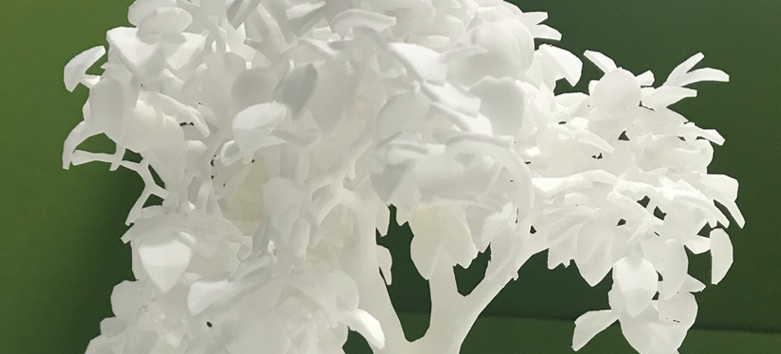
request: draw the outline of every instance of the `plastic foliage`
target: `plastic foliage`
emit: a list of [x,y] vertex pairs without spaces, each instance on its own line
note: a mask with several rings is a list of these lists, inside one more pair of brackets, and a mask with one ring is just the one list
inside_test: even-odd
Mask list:
[[[608,309],[588,312],[576,320],[572,346],[575,351],[617,320],[628,343],[640,353],[676,353],[698,312],[694,294],[706,286],[688,274],[688,254],[711,253],[713,285],[723,278],[732,264],[732,245],[724,229],[731,223],[717,203],[742,227],[745,222],[736,205],[737,180],[706,172],[716,145],[725,141],[716,131],[698,127],[668,107],[697,93],[688,85],[702,81],[728,81],[726,73],[713,69],[692,69],[703,57],[700,53],[680,64],[660,86],[650,71],[635,75],[596,51],[584,55],[605,74],[589,84],[589,93],[553,93],[560,79],[576,85],[583,65],[576,55],[545,42],[560,40],[560,33],[542,23],[547,14],[523,11],[501,0],[137,0],[129,9],[130,26],[107,31],[108,58],[99,77],[85,72],[107,53],[101,45],[72,58],[65,68],[65,86],[71,91],[80,83],[90,90],[81,121],[64,141],[63,167],[98,161],[136,171],[146,185],[126,220],[132,226],[121,239],[132,246],[134,280],[117,284],[110,299],[115,316],[101,322],[101,335],[90,342],[87,354],[137,354],[342,353],[349,329],[359,332],[378,354],[455,354],[480,313],[532,255],[547,250],[549,268],[575,263],[584,280],[593,286],[612,274]],[[375,233],[387,234],[391,205],[395,206],[398,224],[408,223],[415,235],[409,248],[418,273],[429,282],[432,308],[426,336],[407,342],[385,286],[391,283],[392,254],[376,242]],[[482,282],[466,297],[457,291],[453,266],[469,267],[478,254],[490,250],[490,260]],[[82,141],[102,133],[117,145],[114,154],[77,150]],[[140,154],[140,162],[124,159],[128,150]],[[162,198],[161,205],[145,206],[151,196]]]

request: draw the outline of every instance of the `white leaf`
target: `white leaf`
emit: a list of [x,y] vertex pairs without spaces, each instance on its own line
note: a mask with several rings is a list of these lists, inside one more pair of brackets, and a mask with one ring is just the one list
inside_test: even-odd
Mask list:
[[731,177],[725,175],[709,174],[704,174],[700,176],[700,183],[706,186],[714,192],[704,190],[703,193],[717,200],[725,206],[740,227],[745,226],[745,219],[735,203],[737,196],[739,184],[737,180]]
[[371,345],[376,348],[381,349],[385,347],[385,336],[379,321],[366,311],[357,308],[356,310],[346,313],[343,319],[348,326],[362,335],[367,341]]
[[644,106],[655,109],[667,107],[685,98],[694,97],[698,96],[696,90],[673,86],[663,86],[655,89],[651,94],[644,98],[642,100]]
[[600,311],[590,311],[580,316],[575,322],[576,327],[575,328],[572,341],[572,346],[573,350],[578,351],[586,344],[597,334],[605,330],[619,318],[618,314],[612,310],[604,310]]
[[592,93],[597,108],[612,111],[623,109],[629,109],[638,107],[641,99],[641,91],[639,83],[633,74],[623,69],[616,69],[605,74],[596,85]]
[[458,264],[465,268],[467,268],[478,252],[471,237],[463,212],[457,207],[439,207],[419,205],[410,217],[409,224],[414,236],[410,246],[411,257],[419,272],[425,279],[430,279],[435,269],[439,263],[454,265]]
[[86,79],[86,71],[100,59],[105,55],[106,51],[103,46],[96,46],[79,54],[70,60],[64,69],[64,82],[67,90],[72,92],[78,84]]
[[115,286],[113,290],[110,298],[112,310],[117,318],[129,321],[135,320],[138,311],[145,302],[138,282],[134,281],[123,281]]
[[692,83],[704,81],[726,82],[729,81],[729,75],[720,70],[709,68],[698,69],[693,71],[691,71],[694,66],[701,61],[705,56],[701,53],[697,53],[675,68],[668,77],[663,86],[685,86]]
[[575,86],[581,78],[583,64],[579,58],[570,52],[560,48],[550,45],[544,44],[539,46],[539,50],[551,59],[558,69],[560,73],[568,82],[571,86]]
[[189,12],[179,7],[162,7],[156,9],[147,15],[138,25],[139,30],[145,32],[159,34],[164,34],[173,33],[178,34],[182,32],[191,24],[193,19]]
[[655,80],[655,77],[653,73],[649,70],[648,70],[639,75],[636,76],[637,81],[639,82],[641,86],[652,86]]
[[381,273],[385,281],[386,285],[391,285],[392,281],[392,256],[389,250],[381,245],[377,245],[377,259]]
[[410,256],[418,272],[424,279],[429,280],[432,276],[438,262],[450,262],[442,249],[442,238],[440,221],[433,218],[434,214],[430,207],[419,206],[412,214],[408,222],[411,230],[413,234],[413,238],[410,244]]
[[283,103],[289,106],[293,117],[297,117],[301,111],[305,108],[318,82],[318,72],[314,65],[308,64],[307,65],[299,66],[293,69],[278,87],[277,95],[279,102]]
[[163,152],[171,158],[163,159],[172,166],[181,151],[184,142],[181,129],[173,118],[165,115],[162,111],[145,101],[138,101],[131,114],[126,115],[122,129],[122,136],[121,143],[131,150],[138,152],[144,151],[159,145],[162,145],[170,148]]
[[360,76],[351,72],[348,66],[342,62],[335,61],[318,67],[318,81],[310,102],[308,107],[314,119],[320,128],[325,130],[329,130],[335,127],[344,117],[356,95]]
[[176,285],[180,276],[184,273],[188,266],[193,255],[191,249],[183,243],[177,239],[166,239],[164,240],[148,240],[144,242],[138,247],[138,251],[141,262],[144,269],[150,277],[152,281],[163,293],[167,292]]
[[614,264],[613,271],[613,277],[614,283],[618,286],[625,301],[625,311],[631,316],[637,316],[650,305],[653,298],[657,291],[658,281],[658,275],[652,263],[645,259],[637,256],[632,256],[623,258]]
[[433,102],[439,103],[448,108],[467,115],[473,116],[479,112],[480,104],[480,99],[469,93],[447,82],[438,84],[428,83],[423,84],[421,88],[423,93],[427,95]]
[[712,271],[711,284],[718,284],[724,277],[730,268],[733,262],[733,246],[727,233],[722,229],[715,229],[710,232],[712,264]]
[[135,2],[128,8],[128,19],[130,23],[136,26],[140,24],[143,19],[155,10],[162,7],[174,6],[178,5],[176,0],[140,0]]
[[401,42],[389,44],[389,50],[406,68],[420,79],[426,81],[442,81],[446,79],[448,66],[441,61],[439,53],[433,50],[423,46]]
[[138,35],[138,29],[134,28],[120,27],[107,31],[107,38],[111,49],[116,49],[121,56],[132,69],[139,68],[148,62],[157,51],[158,43],[150,42],[141,39]]
[[667,80],[664,84],[664,86],[672,85],[675,86],[684,86],[680,84],[687,73],[693,69],[695,65],[699,63],[705,56],[701,53],[697,53],[685,61],[674,68],[669,75]]
[[495,134],[506,135],[516,135],[521,128],[523,120],[523,114],[525,106],[525,94],[521,88],[513,79],[509,78],[496,79],[492,77],[486,77],[481,80],[471,88],[471,93],[480,99],[480,113],[486,116],[491,122],[492,126],[492,130]]
[[639,353],[651,353],[650,349],[654,340],[654,335],[649,326],[650,319],[647,312],[636,318],[631,317],[630,315],[624,314],[620,317],[620,326],[623,335],[629,344]]
[[681,292],[688,292],[692,293],[696,292],[700,292],[706,288],[706,285],[689,275],[687,275],[685,280],[683,284],[680,289]]
[[685,237],[684,243],[689,250],[696,254],[700,254],[710,250],[710,244],[711,242],[709,238],[704,237],[697,235],[691,235]]
[[[668,299],[660,299],[657,304],[659,314],[662,319],[682,325],[689,329],[694,324],[697,315],[698,307],[695,297],[691,294],[686,292],[681,292]],[[676,346],[679,346],[683,340],[683,336],[676,340]]]
[[193,63],[203,51],[206,41],[206,37],[200,34],[186,33],[182,33],[183,40],[172,44],[168,42],[165,47],[165,59],[168,67],[175,71],[183,70]]
[[272,129],[288,116],[288,110],[286,105],[276,102],[268,102],[250,106],[238,113],[234,119],[231,127],[237,144],[242,153],[246,156],[252,155],[258,149],[264,146],[268,141],[267,137]]
[[614,237],[610,228],[603,223],[593,222],[586,222],[580,229],[578,233],[575,259],[580,273],[584,280],[592,287],[597,285],[607,274],[610,270],[613,264],[611,256],[611,245]]
[[614,61],[605,55],[599,52],[591,51],[587,51],[583,54],[601,70],[605,73],[607,73],[617,69],[617,67]]
[[526,72],[531,65],[534,55],[534,43],[532,34],[526,26],[514,19],[506,19],[498,22],[489,22],[479,26],[472,27],[464,37],[469,41],[463,45],[473,45],[486,49],[482,53],[469,56],[462,59],[452,61],[450,65],[454,77],[462,84],[470,86],[485,76],[502,77],[513,77]]
[[224,296],[231,292],[233,288],[233,284],[229,282],[227,278],[221,277],[214,279],[203,279],[193,283],[190,287],[187,298],[187,306],[191,315],[196,316]]
[[[288,353],[291,346],[291,339],[287,329],[292,325],[289,323],[290,319],[275,315],[258,316],[253,313],[245,313],[239,319],[238,325],[234,328],[238,349],[237,353],[257,353],[261,347],[263,354],[280,353]],[[291,306],[296,305],[296,302],[288,302]]]
[[273,91],[277,84],[277,80],[272,70],[268,68],[258,67],[243,72],[238,75],[231,86],[231,100],[234,112],[240,112],[246,108],[254,105],[268,102],[272,100]]
[[380,235],[380,236],[384,236],[388,234],[389,230],[390,220],[390,211],[389,207],[384,205],[384,204],[378,207],[378,212],[376,218],[376,228]]
[[663,279],[661,292],[663,299],[669,299],[675,295],[681,288],[688,274],[688,257],[684,248],[677,240],[667,240],[665,243],[665,258],[661,272]]
[[339,13],[334,16],[330,23],[332,30],[340,35],[345,36],[352,34],[353,29],[357,27],[367,27],[377,32],[381,32],[386,29],[392,27],[396,22],[395,18],[375,12],[354,8]]
[[111,139],[115,141],[120,141],[122,137],[122,132],[126,107],[127,107],[124,96],[124,90],[122,85],[119,81],[108,78],[103,78],[96,84],[90,92],[89,103],[90,115],[84,117],[91,130],[103,132]]

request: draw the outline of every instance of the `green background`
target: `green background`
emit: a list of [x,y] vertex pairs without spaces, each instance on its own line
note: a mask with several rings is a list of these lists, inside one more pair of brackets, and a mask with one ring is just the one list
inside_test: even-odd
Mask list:
[[[62,69],[71,57],[92,46],[105,44],[105,30],[127,24],[126,12],[131,0],[47,0],[25,1],[0,0],[0,206],[0,353],[20,354],[83,353],[89,340],[99,333],[98,322],[111,314],[109,298],[113,285],[131,278],[129,248],[118,239],[125,229],[124,217],[142,188],[138,178],[127,171],[109,172],[105,164],[89,164],[62,171],[60,159],[63,139],[77,122],[88,91],[82,87],[71,95],[62,84]],[[524,11],[547,10],[551,18],[546,22],[565,34],[560,46],[579,54],[588,48],[609,54],[620,65],[636,73],[652,69],[660,82],[676,64],[701,50],[707,56],[703,64],[728,71],[732,79],[728,84],[698,84],[700,97],[677,104],[676,109],[701,126],[718,129],[728,142],[717,148],[711,171],[736,177],[741,183],[738,202],[747,220],[745,229],[730,228],[735,250],[735,264],[724,281],[699,295],[700,310],[697,323],[680,352],[685,353],[781,353],[781,290],[779,256],[781,242],[776,231],[780,200],[781,144],[778,112],[781,90],[781,2],[776,0],[536,0],[519,2]],[[570,353],[572,321],[583,312],[606,307],[607,281],[591,289],[572,268],[547,271],[543,254],[535,257],[520,271],[519,281],[510,284],[491,304],[466,341],[462,353]],[[425,282],[414,276],[410,260],[403,250],[410,240],[407,228],[395,226],[391,236],[382,240],[394,249],[394,283],[390,291],[410,337],[421,336],[427,323],[428,295]],[[614,326],[583,349],[581,353],[632,353]],[[709,280],[709,256],[697,256],[691,263],[691,273],[705,281]],[[472,269],[458,273],[460,284],[468,288],[478,271]],[[366,349],[355,339],[347,352],[360,353]],[[100,139],[89,144],[96,149],[111,146]],[[589,66],[584,78],[596,78],[596,71]]]

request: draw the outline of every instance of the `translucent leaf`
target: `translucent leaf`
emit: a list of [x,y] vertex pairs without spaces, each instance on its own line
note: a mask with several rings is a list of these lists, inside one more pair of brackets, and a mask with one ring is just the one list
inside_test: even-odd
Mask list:
[[166,239],[164,240],[149,240],[142,243],[138,248],[138,253],[143,267],[152,281],[163,293],[167,292],[176,285],[180,276],[184,273],[188,266],[193,255],[191,249],[183,243],[177,239]]
[[604,310],[600,311],[590,311],[582,315],[576,319],[575,324],[576,325],[573,336],[572,345],[573,350],[578,351],[586,344],[597,334],[605,330],[619,318],[618,314],[612,310]]
[[733,246],[727,233],[722,229],[715,229],[710,232],[712,264],[712,269],[711,284],[718,284],[724,277],[730,268],[733,262]]
[[103,46],[97,46],[80,53],[69,61],[64,70],[64,82],[67,90],[72,92],[80,82],[82,82],[86,77],[86,71],[100,59],[105,55],[106,51]]

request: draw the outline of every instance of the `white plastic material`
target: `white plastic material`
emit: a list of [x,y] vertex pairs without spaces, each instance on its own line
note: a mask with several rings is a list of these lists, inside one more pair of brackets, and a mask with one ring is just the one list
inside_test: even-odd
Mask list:
[[[132,247],[134,280],[116,286],[110,300],[116,316],[101,322],[101,334],[87,347],[87,354],[342,353],[349,329],[362,335],[377,354],[456,354],[478,315],[532,255],[546,250],[549,268],[574,264],[588,285],[612,280],[607,309],[585,313],[576,320],[572,346],[575,351],[616,321],[629,344],[641,354],[676,353],[698,313],[695,297],[706,285],[688,274],[689,254],[712,253],[712,284],[722,281],[733,263],[733,246],[725,230],[731,220],[716,204],[723,205],[740,228],[746,223],[736,204],[738,182],[728,176],[707,174],[714,148],[726,140],[716,130],[699,128],[669,107],[698,93],[687,85],[701,81],[728,81],[728,75],[716,69],[694,67],[704,58],[698,53],[674,69],[659,88],[653,72],[624,69],[603,53],[588,51],[583,55],[605,74],[588,84],[588,93],[555,94],[562,78],[573,88],[580,79],[584,64],[577,55],[539,40],[559,40],[562,34],[544,24],[546,13],[526,12],[501,0],[268,0],[136,0],[128,11],[129,26],[107,31],[108,48],[97,46],[74,57],[63,70],[66,90],[82,84],[91,91],[80,121],[64,142],[63,167],[97,160],[137,172],[145,187],[126,218],[133,225],[121,239]],[[406,281],[393,274],[394,252],[377,244],[377,235],[393,238],[389,205],[395,206],[395,222],[408,223],[414,233],[409,252],[416,269],[429,283],[433,313],[425,337],[408,342],[385,286]],[[453,267],[469,267],[480,252],[490,251],[491,258],[482,281],[466,297],[459,294]],[[113,152],[79,151],[83,141],[103,133],[117,145]],[[100,77],[85,73],[109,51]],[[140,155],[139,162],[124,160],[128,150]],[[152,194],[164,201],[145,208]]]

